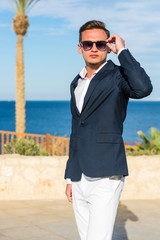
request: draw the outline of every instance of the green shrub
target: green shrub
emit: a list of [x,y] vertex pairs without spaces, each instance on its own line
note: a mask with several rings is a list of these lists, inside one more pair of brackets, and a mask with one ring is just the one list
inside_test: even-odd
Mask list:
[[138,134],[141,138],[143,142],[137,144],[137,148],[135,149],[128,149],[128,150],[127,154],[130,155],[136,156],[141,155],[153,155],[160,154],[160,130],[159,130],[155,128],[151,128],[149,132],[150,137],[145,136],[145,134],[141,131],[138,132]]
[[26,139],[19,139],[15,141],[13,138],[10,142],[5,145],[5,153],[7,154],[11,154],[16,153],[21,155],[32,156],[37,156],[41,155],[44,156],[48,156],[48,153],[44,150],[40,150],[40,146],[38,145],[32,140],[27,141]]
[[16,154],[17,153],[21,155],[26,155],[25,152],[26,154],[27,141],[24,139],[19,139],[15,142],[14,146],[14,150]]
[[40,149],[39,145],[38,145],[32,140],[30,141],[26,144],[26,146],[25,155],[30,156],[35,156],[40,155]]
[[46,151],[42,149],[41,151],[40,149],[40,156],[49,156],[48,152],[46,152]]
[[13,154],[12,143],[13,142],[11,142],[7,143],[4,147],[4,149],[5,153],[9,154]]

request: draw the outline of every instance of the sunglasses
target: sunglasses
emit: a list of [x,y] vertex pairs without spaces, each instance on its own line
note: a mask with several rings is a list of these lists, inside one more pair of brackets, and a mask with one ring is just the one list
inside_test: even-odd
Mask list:
[[96,48],[101,51],[105,51],[107,48],[107,42],[105,41],[99,41],[95,42],[89,41],[84,41],[80,43],[84,50],[87,51],[91,50],[93,46],[94,42],[96,44]]

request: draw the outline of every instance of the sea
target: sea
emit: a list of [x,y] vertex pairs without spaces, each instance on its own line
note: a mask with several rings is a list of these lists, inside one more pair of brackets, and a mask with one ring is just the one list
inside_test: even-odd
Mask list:
[[[26,101],[26,133],[44,134],[48,133],[55,136],[69,137],[71,132],[71,124],[70,101]],[[149,131],[152,126],[160,130],[160,101],[130,101],[128,105],[128,109],[126,118],[124,124],[123,137],[124,141],[129,142],[140,142],[141,140],[137,132],[141,130],[145,134],[149,137]],[[15,131],[15,101],[0,101],[0,130],[9,131]]]

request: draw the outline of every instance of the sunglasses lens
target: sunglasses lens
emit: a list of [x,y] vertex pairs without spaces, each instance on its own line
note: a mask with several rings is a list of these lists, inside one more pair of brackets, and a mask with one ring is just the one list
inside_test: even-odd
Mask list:
[[94,42],[96,44],[96,48],[101,51],[102,51],[106,50],[107,46],[106,45],[106,41],[99,41],[95,42],[89,41],[83,41],[85,42],[81,42],[82,46],[85,51],[88,51],[92,49],[93,45]]
[[101,51],[102,51],[106,50],[106,46],[107,48],[106,43],[105,41],[97,41],[96,44],[97,49]]
[[89,41],[86,41],[82,42],[83,49],[86,51],[90,50],[93,46],[93,42]]

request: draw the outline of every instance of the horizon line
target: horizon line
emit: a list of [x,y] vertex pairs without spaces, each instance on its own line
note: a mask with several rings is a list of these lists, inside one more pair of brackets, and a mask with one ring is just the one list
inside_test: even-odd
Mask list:
[[[70,101],[70,99],[26,99],[25,101],[27,102],[28,101]],[[154,102],[152,101],[156,102],[160,102],[160,99],[129,99],[129,101],[134,102]],[[7,102],[15,102],[15,100],[6,100],[0,99],[0,102],[4,101]]]

